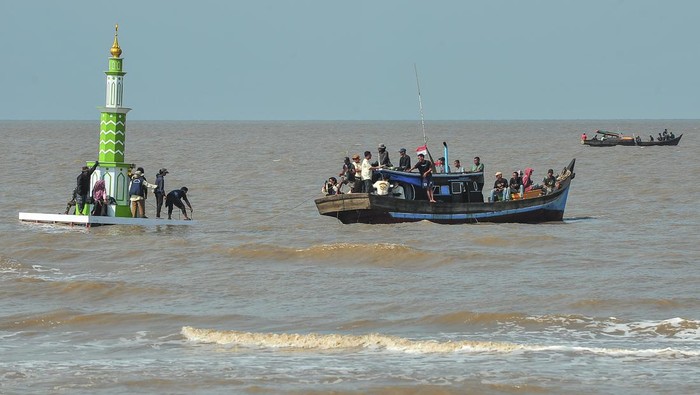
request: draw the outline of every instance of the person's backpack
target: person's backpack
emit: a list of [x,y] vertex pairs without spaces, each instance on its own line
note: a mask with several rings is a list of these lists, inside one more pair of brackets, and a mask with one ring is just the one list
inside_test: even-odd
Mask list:
[[134,178],[131,183],[131,185],[129,191],[129,195],[132,196],[136,195],[139,196],[143,196],[143,185],[142,181],[144,181],[140,178]]

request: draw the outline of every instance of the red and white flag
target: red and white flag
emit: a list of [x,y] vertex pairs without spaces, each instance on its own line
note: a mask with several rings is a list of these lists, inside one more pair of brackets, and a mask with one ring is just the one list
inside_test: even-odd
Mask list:
[[427,145],[422,145],[424,146],[419,146],[416,150],[416,155],[422,154],[425,155],[427,154]]

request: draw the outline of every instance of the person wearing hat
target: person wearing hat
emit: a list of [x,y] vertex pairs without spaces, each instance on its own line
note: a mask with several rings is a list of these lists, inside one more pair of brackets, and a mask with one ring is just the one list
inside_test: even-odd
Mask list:
[[90,180],[91,176],[99,164],[99,161],[95,161],[94,165],[90,168],[84,165],[81,169],[81,173],[77,177],[77,185],[75,191],[76,210],[75,215],[87,215],[87,210],[83,211],[86,207],[87,202],[87,198],[90,191]]
[[169,173],[165,167],[159,170],[156,176],[156,187],[154,191],[154,194],[156,198],[156,218],[160,218],[161,211],[164,201],[165,194],[164,183],[164,179],[165,175]]
[[378,147],[379,165],[379,166],[383,167],[388,168],[393,166],[389,158],[389,155],[384,144],[380,144]]
[[187,216],[187,213],[183,204],[181,200],[184,200],[189,208],[190,212],[194,211],[187,197],[188,188],[183,186],[180,189],[169,192],[166,197],[166,202],[165,204],[168,209],[168,219],[171,220],[172,210],[173,212],[173,206],[180,208],[186,220],[191,220],[191,218]]
[[141,170],[136,170],[133,175],[131,181],[129,188],[129,192],[131,207],[132,218],[148,218],[145,214],[145,197],[147,188],[155,189],[156,185],[148,183],[144,177]]
[[398,170],[401,171],[408,171],[411,167],[411,161],[410,157],[406,153],[406,148],[402,148],[399,150],[400,158]]
[[508,185],[508,180],[502,177],[502,172],[499,171],[495,173],[496,180],[494,183],[494,187],[491,191],[489,199],[489,202],[494,202],[498,199],[498,200],[507,201],[507,194],[509,191]]

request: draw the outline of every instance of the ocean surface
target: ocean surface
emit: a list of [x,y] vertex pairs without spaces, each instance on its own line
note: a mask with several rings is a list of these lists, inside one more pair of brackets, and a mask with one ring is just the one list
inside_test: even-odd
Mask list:
[[[442,141],[449,142],[450,157],[469,165],[476,154],[485,162],[488,187],[496,173],[532,167],[538,183],[550,167],[558,171],[576,157],[575,173],[563,222],[533,225],[519,224],[440,225],[424,222],[393,225],[346,225],[318,214],[314,204],[324,180],[340,172],[343,158],[386,143],[395,164],[402,146],[411,152],[424,142],[420,122],[127,122],[126,160],[144,168],[150,182],[160,167],[167,167],[166,190],[187,186],[197,224],[190,227],[74,227],[20,223],[18,212],[62,213],[84,161],[98,159],[99,120],[72,122],[0,121],[0,394],[125,394],[153,393],[254,394],[694,394],[700,392],[700,159],[700,121],[426,121],[428,144],[434,157],[442,156]],[[584,147],[579,142],[580,133],[599,129],[654,136],[665,128],[684,135],[678,147]],[[156,216],[152,195],[146,205],[148,216]]]

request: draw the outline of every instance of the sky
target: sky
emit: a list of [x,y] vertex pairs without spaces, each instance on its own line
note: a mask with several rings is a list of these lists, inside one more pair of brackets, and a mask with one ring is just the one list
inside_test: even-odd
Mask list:
[[125,70],[124,105],[131,108],[129,120],[420,120],[416,66],[425,120],[634,119],[699,119],[698,92],[700,88],[700,22],[700,2],[676,0],[482,0],[343,0],[167,1],[121,0],[79,0],[63,1],[3,0],[0,4],[0,120],[99,120],[98,106],[104,106],[107,65],[116,22]]

